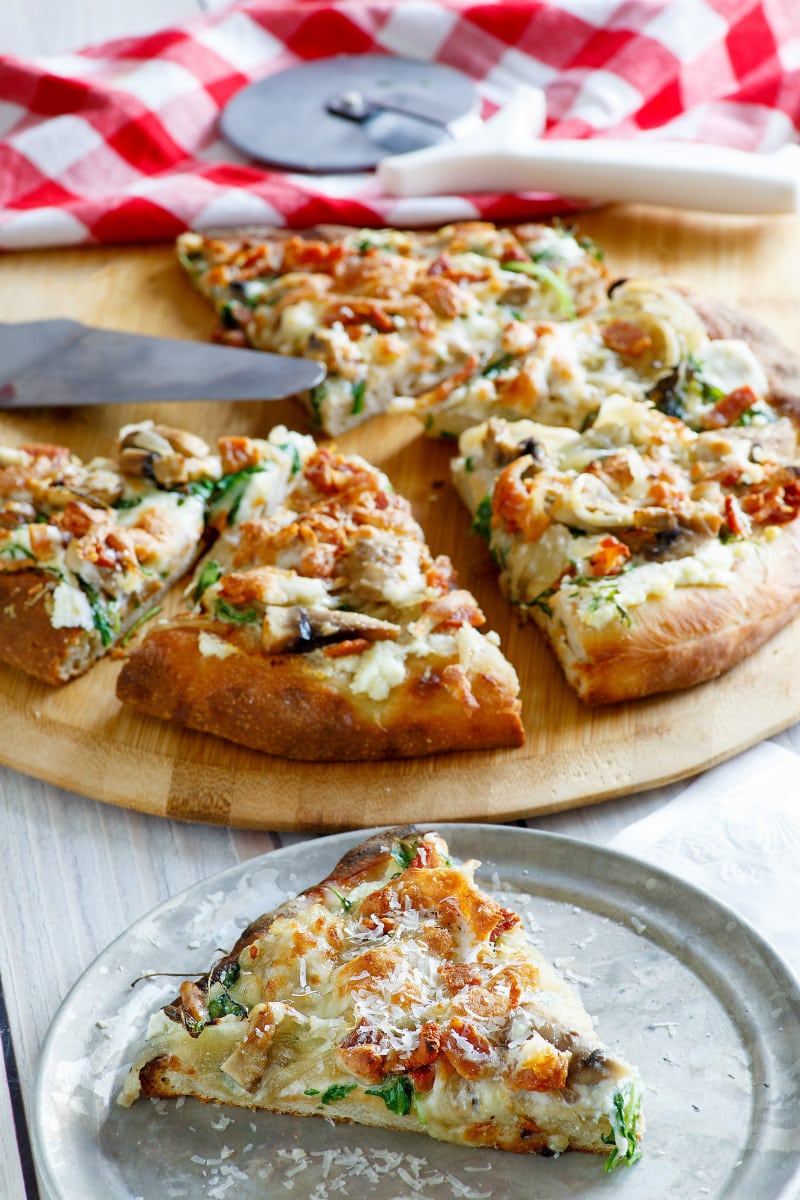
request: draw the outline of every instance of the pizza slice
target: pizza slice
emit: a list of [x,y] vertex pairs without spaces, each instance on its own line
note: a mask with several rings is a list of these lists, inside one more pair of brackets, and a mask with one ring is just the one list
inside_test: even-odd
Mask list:
[[607,303],[575,321],[539,321],[527,325],[527,342],[502,343],[495,357],[446,395],[418,398],[415,406],[429,433],[454,437],[494,416],[510,420],[525,419],[579,430],[589,425],[608,396],[620,394],[651,404],[667,415],[679,417],[697,431],[737,424],[765,424],[784,414],[800,425],[800,378],[795,357],[757,322],[716,302],[699,300],[675,284],[664,280],[632,279],[613,285]]
[[184,431],[146,422],[122,428],[115,459],[97,458],[85,463],[63,446],[38,444],[0,448],[0,660],[54,685],[84,672],[150,614],[173,582],[189,570],[200,552],[205,525],[205,502],[195,489],[219,475],[219,463],[202,440]]
[[543,630],[572,687],[588,703],[608,703],[686,687],[721,674],[763,643],[800,611],[800,490],[795,429],[788,418],[696,432],[683,421],[621,394],[604,400],[593,423],[583,432],[524,421],[509,422],[496,418],[463,433],[459,457],[453,464],[454,481],[500,569],[499,584],[506,598]]
[[580,1000],[532,944],[519,916],[479,889],[473,877],[479,862],[453,863],[441,836],[405,828],[375,835],[346,854],[325,880],[250,924],[231,951],[202,978],[182,983],[177,998],[151,1019],[146,1042],[130,1070],[119,1102],[127,1107],[140,1096],[184,1096],[298,1115],[315,1115],[426,1135],[462,1145],[551,1154],[571,1148],[606,1154],[608,1167],[639,1158],[641,1085],[636,1071],[601,1043]]
[[407,501],[397,494],[384,474],[357,456],[345,456],[280,426],[267,439],[225,438],[220,441],[222,478],[210,495],[210,514],[220,536],[187,592],[191,613],[154,628],[124,664],[118,683],[119,698],[152,715],[210,732],[256,749],[292,758],[339,760],[407,757],[449,750],[517,746],[523,741],[517,675],[501,653],[496,636],[478,632],[485,620],[472,594],[458,586],[449,558],[432,556]]
[[187,232],[178,239],[178,256],[196,287],[214,304],[222,322],[221,338],[230,343],[316,359],[325,363],[328,377],[307,398],[317,427],[335,435],[392,406],[413,407],[412,398],[427,406],[438,402],[510,349],[516,354],[530,345],[531,321],[569,319],[595,306],[603,296],[605,273],[594,245],[578,241],[567,228],[530,224],[501,229],[488,222],[461,222],[430,232],[329,227],[294,233],[281,230],[232,231],[210,236]]

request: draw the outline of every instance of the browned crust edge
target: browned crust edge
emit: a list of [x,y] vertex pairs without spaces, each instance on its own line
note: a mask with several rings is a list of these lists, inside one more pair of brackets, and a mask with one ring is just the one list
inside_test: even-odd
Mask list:
[[[88,631],[81,628],[54,628],[51,622],[48,602],[59,580],[33,569],[0,574],[0,661],[52,685],[58,685],[89,668],[106,651],[97,630]],[[69,670],[69,663],[76,663],[76,670]]]
[[776,540],[759,548],[753,556],[734,565],[732,584],[722,587],[677,587],[666,595],[632,609],[630,627],[617,619],[600,629],[593,629],[577,619],[573,608],[558,595],[551,601],[552,619],[536,612],[535,618],[545,632],[567,678],[582,700],[591,705],[638,699],[653,694],[687,688],[720,675],[750,655],[800,612],[800,519],[782,528]]
[[740,339],[747,342],[765,370],[770,388],[768,399],[777,410],[800,426],[800,359],[764,322],[717,299],[700,296],[689,291],[686,296],[705,325],[711,339]]
[[175,625],[153,631],[122,667],[116,690],[120,700],[151,715],[210,733],[270,754],[308,761],[353,761],[415,757],[458,749],[476,750],[521,745],[524,738],[519,701],[508,680],[480,674],[470,676],[471,700],[429,660],[417,667],[385,702],[354,695],[326,678],[299,655],[234,654],[224,658],[200,654],[198,628]]
[[[314,1116],[333,1120],[340,1124],[354,1124],[404,1132],[419,1133],[420,1127],[416,1117],[394,1115],[380,1100],[360,1096],[354,1101],[348,1097],[321,1111],[311,1100],[307,1105],[276,1104],[254,1105],[249,1100],[245,1106],[274,1113],[305,1117]],[[549,1133],[542,1130],[529,1118],[509,1113],[506,1121],[483,1121],[467,1128],[473,1136],[463,1136],[460,1126],[453,1128],[446,1140],[458,1145],[471,1148],[497,1149],[524,1154],[547,1153]],[[186,1073],[179,1059],[169,1055],[160,1055],[140,1069],[140,1079],[143,1095],[161,1098],[174,1098],[188,1094],[203,1103],[217,1103],[216,1098],[204,1096],[199,1085],[193,1090],[191,1075]],[[570,1130],[570,1150],[607,1155],[609,1146],[601,1140],[608,1127],[582,1125]]]

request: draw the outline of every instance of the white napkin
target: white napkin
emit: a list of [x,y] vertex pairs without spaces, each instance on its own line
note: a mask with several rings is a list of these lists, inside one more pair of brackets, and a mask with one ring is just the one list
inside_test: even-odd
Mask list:
[[798,916],[800,881],[800,763],[797,756],[767,741],[735,759],[707,772],[663,808],[622,830],[610,843],[613,847],[661,867],[703,889],[733,909],[771,943],[796,974],[800,976],[800,920]]

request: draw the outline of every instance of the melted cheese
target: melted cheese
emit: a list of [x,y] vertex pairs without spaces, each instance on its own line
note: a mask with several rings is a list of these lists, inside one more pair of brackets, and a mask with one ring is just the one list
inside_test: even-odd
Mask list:
[[[119,1102],[129,1105],[138,1095],[138,1064],[163,1054],[178,1056],[203,1094],[237,1103],[282,1107],[383,1123],[383,1100],[366,1092],[384,1075],[387,1087],[412,1067],[422,1049],[422,1029],[439,1030],[424,1053],[435,1066],[427,1089],[410,1088],[408,1128],[423,1126],[431,1136],[458,1140],[477,1122],[493,1119],[509,1137],[519,1136],[520,1121],[541,1122],[552,1147],[563,1149],[589,1128],[610,1132],[616,1087],[637,1077],[623,1061],[606,1058],[577,995],[530,944],[519,923],[494,937],[495,924],[508,914],[474,885],[474,861],[458,867],[412,865],[402,872],[390,857],[381,876],[349,888],[329,887],[324,897],[272,922],[266,933],[241,952],[239,978],[227,988],[216,982],[209,991],[209,1003],[224,994],[250,1010],[246,1017],[222,1016],[190,1038],[182,1026],[159,1015],[151,1022],[147,1044],[128,1079]],[[535,1072],[539,1060],[570,1060],[570,1045],[594,1056],[601,1080],[591,1084],[573,1081],[568,1098],[557,1089],[537,1091],[509,1087],[506,1076],[522,1067]],[[421,861],[446,862],[447,846],[434,834],[422,838]],[[337,1097],[351,1094],[355,1109],[349,1107]]]

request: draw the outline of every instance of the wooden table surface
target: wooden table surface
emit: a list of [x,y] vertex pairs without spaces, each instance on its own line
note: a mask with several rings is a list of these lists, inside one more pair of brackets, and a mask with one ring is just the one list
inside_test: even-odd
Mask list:
[[[0,1033],[4,1055],[0,1069],[0,1200],[29,1200],[40,1195],[31,1153],[27,1120],[39,1050],[49,1022],[66,992],[101,949],[139,917],[164,899],[212,873],[280,846],[302,840],[301,835],[257,832],[177,822],[112,807],[0,767],[0,844],[3,848],[3,869],[0,873]],[[182,0],[79,0],[53,7],[49,0],[28,0],[5,13],[0,51],[23,55],[64,52],[86,43],[156,27],[218,5]],[[646,226],[655,261],[666,250],[675,222],[694,223],[699,252],[719,256],[723,283],[726,262],[731,263],[731,278],[739,278],[743,261],[752,268],[747,277],[750,296],[727,296],[749,304],[788,333],[793,320],[795,341],[800,333],[800,319],[770,292],[769,283],[758,268],[761,253],[774,253],[784,238],[800,246],[800,227],[787,219],[719,222],[656,212]],[[528,826],[573,835],[604,846],[619,830],[665,804],[687,785],[681,782],[599,805],[527,821]],[[800,724],[771,739],[800,756]],[[0,310],[0,319],[14,319],[22,314]]]

